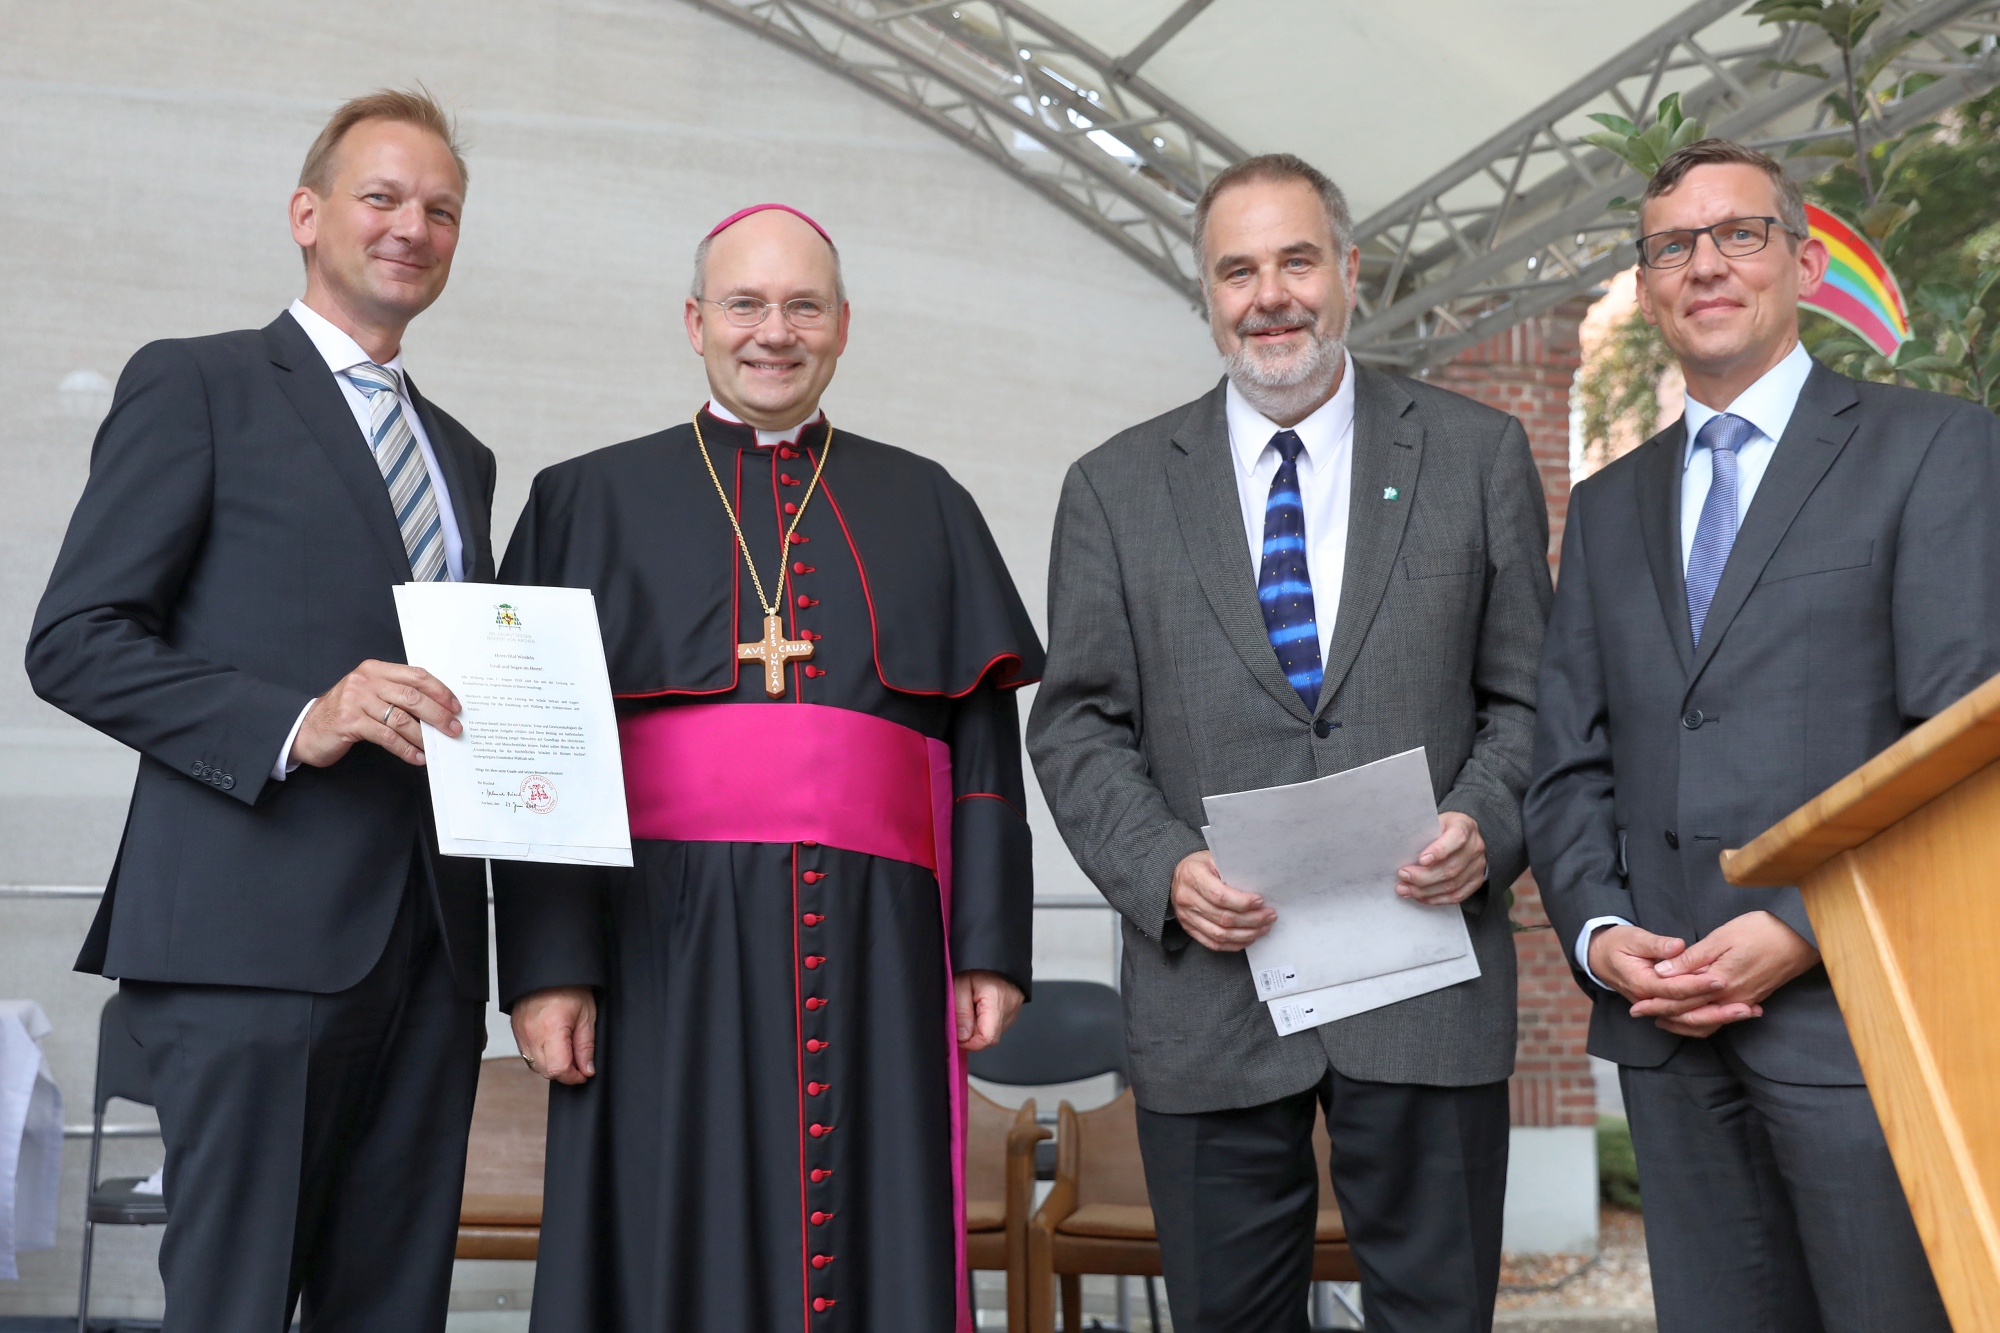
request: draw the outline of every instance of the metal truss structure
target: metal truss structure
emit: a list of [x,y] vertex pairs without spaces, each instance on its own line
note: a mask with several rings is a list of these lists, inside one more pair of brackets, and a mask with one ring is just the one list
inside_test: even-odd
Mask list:
[[1139,76],[1140,65],[1212,0],[1186,0],[1153,34],[1123,58],[1102,52],[1018,0],[688,0],[697,7],[725,16],[874,92],[1013,174],[1102,234],[1191,301],[1199,301],[1191,243],[1192,207],[1212,176],[1248,153]]
[[[1746,0],[1700,1],[1357,226],[1364,267],[1350,343],[1358,355],[1378,363],[1419,370],[1585,293],[1632,262],[1629,215],[1610,211],[1615,198],[1637,194],[1644,184],[1614,156],[1587,143],[1593,112],[1612,112],[1644,126],[1658,100],[1671,92],[1715,134],[1774,148],[1847,134],[1828,120],[1826,80],[1773,65],[1839,64],[1820,32],[1800,26],[1758,28],[1748,44],[1724,42]],[[1117,57],[1098,50],[1019,0],[687,0],[761,34],[870,90],[999,165],[1105,236],[1198,307],[1199,291],[1191,242],[1192,207],[1210,178],[1247,152],[1142,77],[1144,63],[1213,0],[1186,0],[1131,51]],[[1890,0],[1860,58],[1914,33],[1922,38],[1891,62],[1895,91],[1868,106],[1863,130],[1869,142],[1893,137],[2000,83],[2000,0]]]
[[[1839,58],[1816,29],[1792,26],[1757,29],[1758,42],[1726,49],[1703,37],[1741,13],[1744,0],[1703,0],[1357,226],[1365,266],[1352,342],[1358,354],[1379,362],[1421,369],[1582,294],[1632,263],[1631,215],[1609,211],[1616,197],[1639,195],[1645,183],[1620,161],[1582,138],[1599,128],[1587,115],[1608,111],[1645,126],[1659,97],[1679,91],[1684,111],[1716,134],[1773,150],[1850,133],[1828,120],[1826,79],[1772,68],[1770,61],[1838,68]],[[1990,0],[1891,0],[1860,57],[1865,57],[1910,33],[1923,38],[1889,65],[1891,74],[1931,76],[1936,82],[1906,79],[1896,86],[1911,90],[1867,107],[1864,142],[1894,137],[2000,84],[2000,4]]]

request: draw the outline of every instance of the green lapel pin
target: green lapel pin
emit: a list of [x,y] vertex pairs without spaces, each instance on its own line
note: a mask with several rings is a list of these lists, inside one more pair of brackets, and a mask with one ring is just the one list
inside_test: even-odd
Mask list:
[[1400,498],[1400,493],[1399,488],[1392,486],[1384,487],[1382,498],[1386,501],[1393,501]]

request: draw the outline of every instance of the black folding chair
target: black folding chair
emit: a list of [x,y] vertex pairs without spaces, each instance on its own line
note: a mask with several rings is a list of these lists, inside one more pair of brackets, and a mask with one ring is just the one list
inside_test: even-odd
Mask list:
[[136,1192],[144,1177],[98,1179],[107,1103],[116,1098],[144,1106],[152,1106],[150,1076],[143,1051],[131,1035],[123,1017],[123,996],[114,994],[101,1010],[96,1080],[93,1098],[93,1118],[77,1329],[79,1333],[89,1333],[88,1309],[95,1226],[100,1225],[142,1226],[163,1225],[169,1220],[163,1195]]
[[[1035,984],[1033,1001],[1022,1007],[1014,1024],[995,1046],[968,1056],[968,1070],[975,1078],[1010,1086],[1041,1086],[1073,1082],[1112,1072],[1119,1092],[1127,1083],[1128,1067],[1123,1024],[1122,996],[1111,986],[1086,981],[1042,981]],[[1037,1177],[1043,1180],[1054,1180],[1058,1146],[1053,1140],[1036,1144]],[[1145,1278],[1145,1293],[1152,1327],[1159,1327],[1159,1306],[1155,1278]]]
[[1120,1091],[1126,1082],[1127,1059],[1123,1030],[1122,998],[1114,988],[1099,983],[1079,981],[1037,981],[1032,1002],[1022,1007],[1014,1024],[995,1046],[969,1056],[968,1067],[973,1076],[994,1083],[1013,1086],[1039,1086],[1072,1082],[1110,1072],[1117,1074]]

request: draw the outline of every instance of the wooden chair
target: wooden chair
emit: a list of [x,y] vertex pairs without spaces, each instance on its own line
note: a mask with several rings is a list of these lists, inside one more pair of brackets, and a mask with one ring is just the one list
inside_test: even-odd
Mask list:
[[[1055,1333],[1055,1288],[1060,1287],[1063,1330],[1072,1333],[1082,1329],[1081,1277],[1086,1274],[1157,1276],[1163,1272],[1138,1142],[1135,1103],[1128,1090],[1104,1106],[1080,1113],[1066,1100],[1059,1107],[1056,1178],[1052,1189],[1028,1227],[1029,1333]],[[1312,1276],[1315,1281],[1358,1281],[1359,1276],[1328,1181],[1329,1144],[1322,1116],[1314,1130],[1322,1201],[1315,1236]]]
[[1036,1122],[1036,1108],[1032,1098],[1017,1111],[1011,1111],[969,1087],[966,1187],[967,1268],[977,1271],[1006,1271],[1009,1331],[1023,1333],[1027,1328],[1027,1233],[1035,1186],[1035,1144],[1054,1135],[1052,1131]]
[[456,1253],[459,1259],[534,1260],[537,1256],[543,1197],[544,1158],[547,1128],[548,1084],[517,1057],[510,1057],[482,1060],[470,1137]]

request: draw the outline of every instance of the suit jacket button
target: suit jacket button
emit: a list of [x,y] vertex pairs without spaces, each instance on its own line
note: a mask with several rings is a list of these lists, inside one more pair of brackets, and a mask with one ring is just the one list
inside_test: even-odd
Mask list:
[[1323,739],[1327,737],[1332,729],[1327,720],[1322,718],[1314,721],[1312,729],[1315,736]]
[[235,783],[233,775],[225,775],[221,781],[221,785],[224,790],[228,790],[233,789]]
[[1666,829],[1664,833],[1665,840],[1670,848],[1677,850],[1679,846],[1679,840],[1676,831],[1672,829]]
[[1682,719],[1682,723],[1685,728],[1691,730],[1699,729],[1703,724],[1705,720],[1703,712],[1697,708],[1686,713]]

